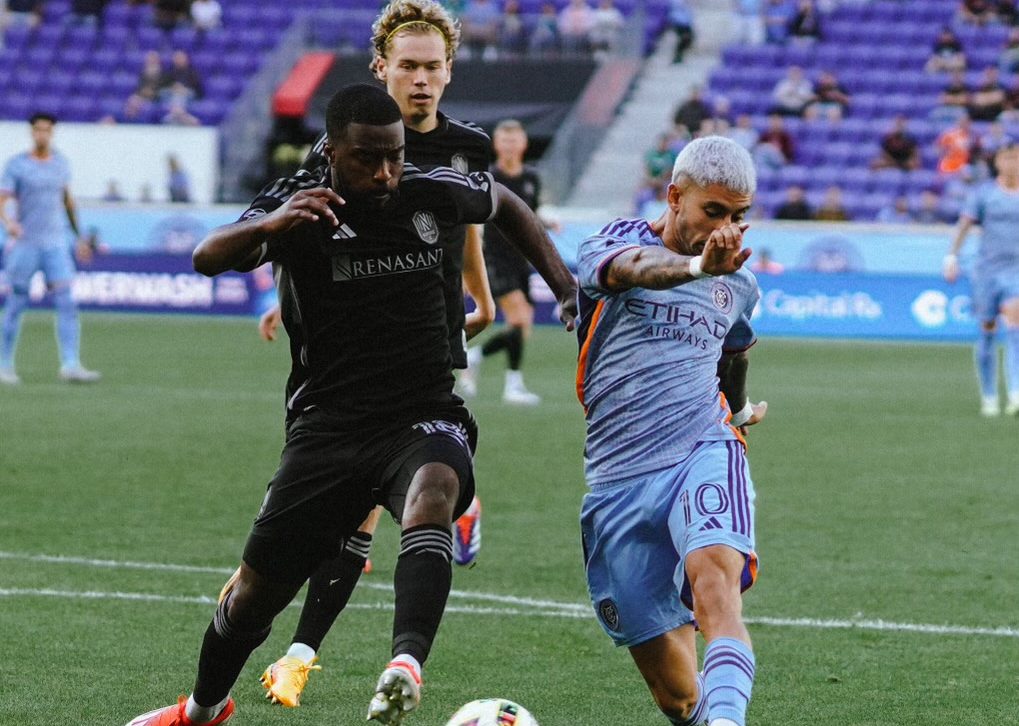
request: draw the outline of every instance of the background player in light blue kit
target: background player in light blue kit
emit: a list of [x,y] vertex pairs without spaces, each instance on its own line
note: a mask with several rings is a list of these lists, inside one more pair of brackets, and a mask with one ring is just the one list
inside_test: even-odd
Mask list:
[[961,213],[950,249],[944,261],[944,276],[950,282],[955,282],[960,272],[958,255],[973,224],[982,227],[981,239],[971,276],[974,314],[981,325],[975,349],[976,364],[981,392],[981,414],[988,417],[998,416],[1001,411],[998,393],[998,354],[995,340],[999,315],[1005,323],[1007,401],[1005,411],[1010,415],[1019,415],[1019,144],[1013,141],[1001,147],[993,157],[998,178],[977,188],[969,197]]
[[[65,218],[76,236],[82,254],[91,254],[79,231],[73,199],[69,189],[70,171],[67,159],[51,147],[55,117],[37,112],[30,120],[33,149],[13,157],[7,162],[0,180],[0,222],[6,230],[7,238],[4,248],[4,266],[10,290],[4,310],[0,348],[0,383],[17,385],[20,381],[15,369],[15,351],[22,316],[29,303],[29,285],[34,274],[41,270],[53,295],[56,309],[56,329],[60,358],[60,379],[71,382],[93,382],[99,380],[100,374],[82,367],[79,356],[80,330],[77,308],[70,291],[75,269]],[[13,197],[18,215],[13,219],[5,208]]]
[[[616,220],[579,247],[581,325],[577,391],[586,413],[585,471],[590,491],[584,498],[581,519],[589,593],[603,628],[617,645],[627,646],[661,710],[674,725],[744,726],[756,662],[741,614],[741,594],[755,579],[753,487],[744,453],[744,428],[763,419],[767,403],[750,404],[746,394],[747,349],[756,341],[748,320],[760,295],[755,277],[743,265],[751,251],[742,249],[743,221],[757,187],[753,163],[745,149],[723,137],[705,137],[688,144],[675,162],[666,211],[658,220]],[[693,617],[706,639],[703,675],[698,673]]]

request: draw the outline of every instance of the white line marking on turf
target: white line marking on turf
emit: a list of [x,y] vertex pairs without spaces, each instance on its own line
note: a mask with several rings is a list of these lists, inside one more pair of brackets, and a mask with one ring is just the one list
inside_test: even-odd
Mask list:
[[[996,637],[1019,638],[1019,627],[985,627],[894,622],[877,619],[829,619],[761,617],[745,617],[746,624],[755,625],[825,629],[851,629],[948,635],[970,635]],[[446,607],[447,612],[474,614],[521,615],[584,619],[592,617],[589,604],[572,603],[482,592],[452,590],[449,596],[520,606],[526,609],[476,607],[468,605]],[[233,568],[87,558],[83,557],[0,551],[0,559],[112,568],[226,575],[232,574]],[[0,597],[29,596],[44,596],[83,599],[105,599],[200,604],[215,604],[216,599],[208,596],[170,596],[140,593],[61,591],[57,589],[0,589]],[[350,603],[348,608],[368,610],[383,609],[392,610],[391,604],[381,603],[372,604]],[[392,585],[361,581],[357,587],[392,593]]]

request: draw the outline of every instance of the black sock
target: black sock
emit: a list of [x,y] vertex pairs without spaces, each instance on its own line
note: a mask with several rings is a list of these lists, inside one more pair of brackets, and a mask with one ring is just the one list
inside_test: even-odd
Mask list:
[[392,655],[408,654],[423,664],[427,658],[443,615],[451,584],[452,535],[448,528],[437,525],[426,524],[407,529],[401,535],[401,548],[394,577],[395,603]]
[[516,326],[507,328],[490,338],[482,347],[482,354],[486,357],[505,349],[507,353],[509,370],[518,370],[522,361],[523,343],[523,330]]
[[199,659],[198,673],[193,693],[194,699],[199,705],[209,707],[219,704],[228,696],[244,665],[253,650],[263,643],[270,633],[271,623],[253,631],[243,631],[231,622],[227,614],[230,598],[229,594],[220,604],[205,634]]
[[310,578],[307,594],[298,625],[292,642],[305,644],[318,652],[325,636],[348,602],[363,571],[371,545],[372,535],[364,532],[357,532],[346,541],[340,555],[324,563]]

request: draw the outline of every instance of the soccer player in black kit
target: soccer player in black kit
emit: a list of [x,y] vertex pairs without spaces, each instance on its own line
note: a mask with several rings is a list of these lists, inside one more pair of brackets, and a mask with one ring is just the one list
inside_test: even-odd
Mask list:
[[[329,142],[324,149],[329,165],[319,184],[299,191],[275,211],[213,230],[194,250],[195,270],[211,276],[233,269],[248,270],[270,260],[281,270],[282,293],[296,315],[285,319],[289,334],[301,342],[295,366],[304,371],[305,382],[289,399],[290,423],[281,461],[246,543],[239,572],[225,592],[203,641],[195,686],[190,698],[132,719],[131,726],[220,726],[235,712],[229,692],[251,652],[268,637],[272,621],[322,561],[336,556],[339,543],[353,532],[376,505],[383,504],[402,525],[401,547],[394,576],[395,603],[392,657],[378,681],[367,717],[378,724],[398,724],[419,704],[421,673],[443,614],[451,580],[451,523],[474,495],[469,441],[472,419],[455,393],[447,328],[442,262],[446,249],[438,234],[440,225],[494,221],[526,246],[544,245],[544,231],[526,205],[484,172],[465,176],[444,166],[428,172],[404,163],[404,130],[398,105],[379,87],[360,84],[341,90],[329,103],[326,119]],[[573,275],[564,266],[551,276],[564,301],[576,294]],[[572,325],[571,308],[564,307],[564,322]]]
[[[505,328],[491,337],[481,346],[468,350],[468,367],[460,377],[460,391],[465,397],[476,394],[476,380],[483,358],[505,350],[508,362],[502,400],[509,404],[532,405],[540,404],[540,397],[525,388],[520,368],[525,344],[533,328],[534,310],[530,295],[530,277],[532,269],[528,261],[494,225],[486,224],[484,235],[484,254],[491,291],[506,322]],[[533,210],[537,210],[540,202],[541,181],[537,171],[523,163],[528,141],[523,124],[510,118],[499,123],[494,130],[495,164],[490,168],[494,178],[515,193]]]
[[[447,117],[437,109],[451,76],[452,62],[460,38],[458,26],[447,10],[432,0],[393,0],[381,11],[373,27],[373,72],[400,106],[405,126],[407,160],[422,169],[440,165],[473,172],[488,170],[491,157],[491,140],[479,127]],[[323,639],[350,598],[365,565],[379,516],[374,511],[356,532],[347,537],[338,557],[325,563],[312,575],[299,622],[287,652],[267,667],[261,677],[268,698],[290,708],[298,705],[311,671],[319,669],[317,662]],[[477,334],[494,318],[495,310],[491,297],[477,226],[460,225],[440,228],[440,235],[452,251],[444,257],[445,293],[450,344],[455,369],[466,367],[465,339]],[[326,140],[320,137],[297,174],[269,185],[250,206],[246,216],[257,216],[276,209],[299,190],[316,184],[317,175],[326,161],[321,152]],[[476,496],[454,527],[454,564],[470,565],[480,550],[480,503]],[[551,242],[542,247],[523,251],[540,272],[558,268],[561,262]],[[273,337],[280,312],[264,315],[259,327],[264,337]],[[461,272],[469,292],[480,308],[465,318]],[[302,384],[303,374],[296,367],[291,374],[287,398]],[[299,350],[300,342],[291,338],[291,348]]]

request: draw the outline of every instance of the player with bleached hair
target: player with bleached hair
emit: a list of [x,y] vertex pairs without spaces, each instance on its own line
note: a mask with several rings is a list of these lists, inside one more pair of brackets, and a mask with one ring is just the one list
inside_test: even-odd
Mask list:
[[[746,215],[757,187],[753,163],[747,151],[727,138],[712,136],[692,141],[676,159],[665,212],[656,220],[616,219],[579,248],[581,326],[577,392],[586,414],[585,474],[590,490],[584,499],[581,520],[589,592],[600,623],[617,645],[628,647],[660,710],[675,725],[743,726],[756,668],[750,638],[741,616],[742,592],[755,580],[754,491],[745,455],[745,429],[765,417],[767,403],[751,404],[746,393],[747,351],[756,339],[748,321],[760,294],[754,275],[743,266],[751,251],[742,247]],[[694,620],[706,640],[702,673],[698,672]]]
[[998,391],[998,354],[996,340],[999,318],[1004,321],[1007,398],[1005,410],[1008,415],[1019,415],[1019,238],[1015,235],[1019,225],[1019,144],[1013,141],[1002,146],[995,154],[994,163],[998,177],[973,190],[963,207],[949,251],[944,260],[944,278],[954,284],[960,273],[958,256],[972,227],[980,224],[982,235],[971,276],[974,314],[981,326],[975,347],[975,360],[981,394],[981,416],[994,417],[1001,413]]

